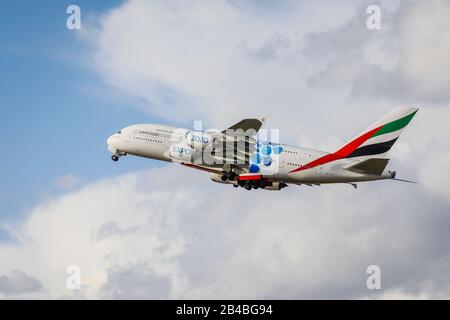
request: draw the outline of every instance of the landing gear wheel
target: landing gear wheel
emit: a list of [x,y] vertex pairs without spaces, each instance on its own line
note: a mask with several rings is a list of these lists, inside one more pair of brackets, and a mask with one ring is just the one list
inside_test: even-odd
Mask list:
[[112,155],[111,159],[116,162],[120,159],[119,158],[117,155]]
[[235,172],[224,172],[221,177],[221,180],[225,182],[225,181],[229,180],[230,181],[234,181],[236,179],[237,175]]
[[228,175],[229,180],[235,180],[237,176],[238,175],[234,172],[230,172]]

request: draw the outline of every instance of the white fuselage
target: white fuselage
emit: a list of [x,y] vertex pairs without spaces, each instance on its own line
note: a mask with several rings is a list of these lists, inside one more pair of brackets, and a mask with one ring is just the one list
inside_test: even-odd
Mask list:
[[[277,144],[283,150],[279,154],[270,158],[270,163],[266,166],[262,164],[258,166],[258,173],[265,179],[286,183],[303,184],[349,183],[393,178],[391,172],[384,172],[380,175],[372,175],[349,171],[344,168],[359,161],[354,159],[340,159],[322,164],[309,168],[308,164],[318,159],[325,157],[330,153],[315,150],[281,144]],[[107,142],[109,151],[115,155],[131,155],[165,161],[181,163],[199,169],[219,174],[223,172],[224,165],[200,163],[192,164],[177,157],[174,152],[188,152],[189,145],[182,141],[192,130],[152,124],[141,124],[127,127],[108,138]],[[178,138],[174,142],[174,137]]]

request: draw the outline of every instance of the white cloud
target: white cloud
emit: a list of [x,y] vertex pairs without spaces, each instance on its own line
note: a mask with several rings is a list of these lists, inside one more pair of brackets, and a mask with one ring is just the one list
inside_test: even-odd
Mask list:
[[322,69],[315,72],[308,82],[313,86],[324,88],[338,85],[340,90],[348,90],[354,98],[370,98],[386,102],[386,99],[399,102],[426,105],[435,105],[446,104],[450,97],[447,89],[450,84],[450,77],[447,71],[450,67],[447,57],[450,53],[450,36],[444,31],[449,29],[450,3],[442,0],[433,0],[426,3],[415,1],[403,1],[393,10],[387,10],[384,3],[381,5],[382,27],[378,32],[359,27],[366,19],[357,10],[354,18],[338,28],[310,34],[306,51],[311,59],[319,59],[323,61]]
[[65,189],[69,189],[73,188],[78,184],[80,179],[76,175],[70,174],[68,174],[57,178],[55,181],[55,185],[60,188]]
[[[383,25],[381,31],[371,31],[366,28],[366,2],[352,1],[335,3],[331,1],[313,5],[306,2],[290,1],[262,10],[259,6],[226,1],[211,2],[195,1],[151,1],[131,0],[103,16],[99,28],[86,28],[86,36],[95,48],[95,58],[90,62],[109,84],[138,99],[138,106],[169,121],[190,125],[194,119],[206,120],[206,126],[223,128],[244,117],[267,116],[269,127],[282,128],[281,139],[290,143],[308,142],[310,147],[317,147],[325,140],[335,139],[336,134],[343,142],[395,106],[409,104],[427,108],[447,104],[449,97],[446,93],[448,72],[446,66],[450,50],[444,30],[448,3],[433,1],[430,6],[415,2],[403,2],[381,1]],[[436,48],[430,41],[440,44]],[[435,25],[429,21],[441,21]]]
[[21,271],[17,270],[12,270],[8,275],[4,275],[0,276],[0,295],[20,297],[21,295],[33,293],[38,292],[42,290],[42,284],[38,280],[33,277],[28,275]]
[[277,10],[256,11],[254,6],[243,6],[227,1],[177,1],[168,3],[164,1],[129,1],[103,18],[100,29],[91,33],[92,40],[96,45],[95,67],[109,83],[147,102],[140,106],[157,115],[172,121],[189,122],[194,118],[214,120],[213,126],[225,126],[246,116],[258,116],[269,115],[274,122],[280,119],[297,123],[296,119],[289,120],[289,114],[312,114],[315,105],[326,104],[320,97],[311,101],[304,81],[313,68],[302,56],[303,35],[314,30],[321,30],[338,25],[353,11],[351,3],[323,3],[316,6],[296,1],[288,1]]
[[450,62],[448,58],[450,54],[450,35],[448,31],[450,28],[450,2],[443,0],[435,0],[426,2],[416,2],[412,5],[405,6],[405,13],[401,18],[399,22],[399,26],[402,56],[402,70],[413,89],[430,99],[438,100],[438,97],[442,97],[449,98],[448,88],[450,85]]
[[[353,2],[322,2],[316,5],[294,1],[266,11],[255,11],[252,5],[231,2],[145,1],[136,0],[127,2],[103,16],[99,30],[85,30],[95,45],[95,67],[110,85],[145,101],[140,107],[171,121],[187,122],[203,117],[215,126],[225,126],[246,116],[268,115],[272,127],[283,127],[282,138],[332,149],[399,103],[420,103],[424,106],[392,151],[392,161],[402,178],[417,175],[422,183],[414,185],[385,182],[361,184],[357,192],[349,186],[290,187],[282,192],[249,192],[211,183],[207,175],[184,168],[172,166],[102,180],[43,203],[34,208],[22,226],[10,232],[19,243],[0,243],[0,275],[18,269],[38,278],[49,297],[126,298],[335,298],[448,297],[450,282],[448,240],[449,172],[446,167],[449,143],[447,124],[449,113],[448,95],[438,96],[448,84],[446,70],[447,36],[439,37],[440,26],[446,26],[446,3],[434,2],[432,11],[415,2],[388,13],[382,31],[377,34],[369,34]],[[372,264],[380,265],[383,276],[381,293],[367,292],[365,267]],[[71,292],[66,287],[66,267],[75,264],[82,268],[82,293]],[[77,183],[73,177],[65,177],[58,185],[69,188]],[[437,42],[436,52],[430,49],[433,41]],[[425,17],[416,17],[422,7]],[[426,19],[440,21],[436,26]],[[417,89],[407,84],[416,81]]]
[[[441,210],[442,203],[424,195],[424,189],[414,185],[401,185],[387,182],[362,185],[357,191],[346,185],[315,188],[290,186],[282,192],[259,191],[251,192],[211,182],[207,174],[171,164],[166,167],[103,180],[37,206],[18,231],[20,244],[0,244],[0,274],[12,269],[20,269],[35,275],[42,283],[49,297],[127,298],[365,298],[369,294],[365,286],[367,265],[380,264],[384,274],[383,288],[414,294],[426,280],[439,279],[439,287],[431,285],[432,294],[442,294],[450,285],[450,278],[441,271],[450,258],[447,250],[436,247],[436,242],[447,243],[448,232],[436,232],[432,225],[447,225],[448,216]],[[81,266],[82,292],[71,292],[66,287],[66,267],[74,264]],[[407,197],[420,198],[417,203],[398,201]],[[434,216],[430,217],[427,210],[434,210]]]
[[398,143],[392,151],[392,156],[402,164],[402,175],[412,177],[427,188],[427,191],[450,202],[450,190],[448,182],[450,178],[450,171],[447,164],[450,162],[450,137],[447,122],[450,116],[450,104],[442,107],[426,108],[421,108],[406,131],[405,136],[400,138]]
[[[152,1],[131,0],[104,15],[98,29],[84,29],[90,41],[95,46],[94,67],[110,85],[140,100],[139,107],[166,120],[188,123],[195,119],[207,120],[211,126],[226,126],[246,116],[268,116],[270,127],[283,127],[281,140],[326,149],[334,149],[398,104],[411,104],[423,107],[392,151],[392,164],[401,178],[419,178],[418,186],[385,182],[361,185],[357,192],[346,186],[329,186],[318,188],[291,187],[281,193],[247,192],[212,184],[204,175],[171,167],[102,181],[36,208],[23,228],[23,247],[5,246],[1,249],[22,266],[27,266],[37,252],[46,257],[43,268],[33,271],[48,287],[53,296],[68,295],[64,286],[66,264],[80,263],[84,271],[84,295],[88,297],[217,298],[377,298],[448,297],[450,280],[444,271],[449,262],[448,232],[442,227],[448,225],[449,172],[446,168],[450,140],[446,122],[449,111],[447,58],[450,52],[446,31],[449,19],[448,4],[440,0],[427,3],[382,1],[382,31],[366,30],[365,1],[308,3],[289,0],[266,10],[242,2]],[[383,273],[383,292],[367,292],[365,269],[370,264],[379,264]],[[48,232],[48,224],[60,227]]]

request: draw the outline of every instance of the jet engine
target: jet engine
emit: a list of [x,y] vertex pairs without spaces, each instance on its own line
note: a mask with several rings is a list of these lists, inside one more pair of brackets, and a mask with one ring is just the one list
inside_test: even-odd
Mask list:
[[287,184],[282,182],[273,182],[269,185],[267,185],[263,187],[265,190],[276,190],[276,191],[280,190],[285,187],[287,187]]
[[226,184],[231,184],[238,185],[234,182],[227,179],[224,179],[224,175],[222,174],[220,174],[212,173],[210,179],[214,182]]

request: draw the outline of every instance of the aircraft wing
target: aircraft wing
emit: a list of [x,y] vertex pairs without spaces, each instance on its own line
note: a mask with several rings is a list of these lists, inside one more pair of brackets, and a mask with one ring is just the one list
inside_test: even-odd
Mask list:
[[235,124],[222,132],[223,134],[227,134],[227,132],[233,131],[237,131],[242,130],[244,133],[250,131],[248,130],[253,130],[256,134],[259,130],[263,124],[265,120],[264,118],[260,119],[244,119]]
[[215,136],[213,149],[211,153],[215,160],[225,165],[231,165],[239,167],[245,171],[250,163],[250,158],[255,151],[257,142],[256,139],[256,135],[266,119],[244,119],[225,130]]

